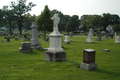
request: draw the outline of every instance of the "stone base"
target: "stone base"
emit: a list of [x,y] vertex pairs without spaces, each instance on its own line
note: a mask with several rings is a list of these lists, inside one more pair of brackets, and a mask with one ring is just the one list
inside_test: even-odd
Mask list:
[[37,49],[41,50],[42,49],[41,44],[36,44],[38,45],[31,45],[32,50],[33,49]]
[[110,52],[110,50],[108,49],[103,49],[104,52]]
[[22,52],[32,52],[33,49],[32,48],[30,49],[26,49],[28,50],[24,49],[23,50],[20,46],[19,51]]
[[66,42],[64,40],[63,44],[70,44],[70,41]]
[[90,64],[85,63],[81,63],[80,66],[80,68],[86,70],[91,71],[97,69],[97,63],[88,63]]
[[46,51],[45,54],[45,60],[47,61],[51,61],[55,62],[60,61],[66,61],[66,52],[61,51],[63,52],[54,52]]
[[115,43],[120,43],[120,41],[115,41]]
[[87,38],[86,43],[93,43],[93,39],[88,39]]

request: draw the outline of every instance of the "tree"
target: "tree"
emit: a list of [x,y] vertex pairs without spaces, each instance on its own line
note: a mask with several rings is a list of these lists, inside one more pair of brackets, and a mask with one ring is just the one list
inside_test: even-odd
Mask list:
[[31,2],[28,3],[28,5],[26,5],[26,0],[17,0],[17,2],[12,1],[11,4],[11,6],[9,6],[13,9],[15,16],[16,14],[16,20],[17,20],[20,32],[20,35],[22,35],[22,28],[24,25],[23,26],[24,20],[24,15],[22,14],[24,14],[32,9],[32,7],[37,6]]
[[44,12],[40,12],[42,13],[37,17],[36,22],[38,26],[38,30],[39,30],[43,31],[44,35],[44,40],[46,37],[46,31],[52,31],[53,29],[53,21],[51,19],[51,12],[47,5],[46,5],[43,11]]
[[32,14],[28,13],[24,15],[25,20],[24,24],[24,28],[27,30],[28,30],[32,29],[30,27],[33,21],[35,21],[36,15],[31,16],[31,15]]
[[4,13],[2,9],[0,9],[0,26],[1,28],[4,24],[3,17],[4,17]]
[[70,17],[69,21],[70,21],[72,28],[73,31],[77,29],[76,28],[78,29],[79,25],[79,17],[76,15],[72,15],[74,16]]
[[72,30],[70,22],[68,22],[66,26],[65,30],[67,33],[68,35],[71,30]]
[[4,19],[4,20],[10,27],[10,34],[12,34],[12,21],[16,20],[14,18],[14,11],[12,10],[8,10],[8,6],[3,6]]
[[113,29],[115,29],[113,30],[117,32],[120,31],[120,25],[114,25]]

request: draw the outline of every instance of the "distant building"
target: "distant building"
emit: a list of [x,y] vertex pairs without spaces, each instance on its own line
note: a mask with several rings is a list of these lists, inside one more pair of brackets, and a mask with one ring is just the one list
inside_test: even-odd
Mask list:
[[106,28],[106,30],[110,33],[114,32],[113,31],[113,27],[115,26],[111,25],[108,25]]

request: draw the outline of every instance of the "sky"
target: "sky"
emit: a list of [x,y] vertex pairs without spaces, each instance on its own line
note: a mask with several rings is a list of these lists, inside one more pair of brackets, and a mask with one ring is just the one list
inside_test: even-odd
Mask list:
[[[104,13],[116,14],[119,15],[120,18],[120,0],[27,0],[27,4],[28,2],[32,2],[37,5],[31,9],[33,10],[28,12],[32,15],[34,14],[37,15],[37,16],[41,14],[41,11],[43,11],[46,4],[47,6],[48,4],[49,9],[52,10],[57,9],[57,10],[62,12],[65,15],[70,15],[70,16],[74,15],[78,15],[80,17],[83,15],[91,15],[95,14],[102,15]],[[0,2],[0,9],[2,9],[2,7],[6,5],[10,5],[10,2],[13,1],[18,1],[16,0],[4,0]]]

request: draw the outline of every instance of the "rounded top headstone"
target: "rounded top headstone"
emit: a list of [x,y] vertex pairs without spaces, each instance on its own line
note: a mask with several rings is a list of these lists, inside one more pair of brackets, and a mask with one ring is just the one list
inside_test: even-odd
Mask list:
[[31,28],[37,28],[38,27],[35,22],[32,22]]

